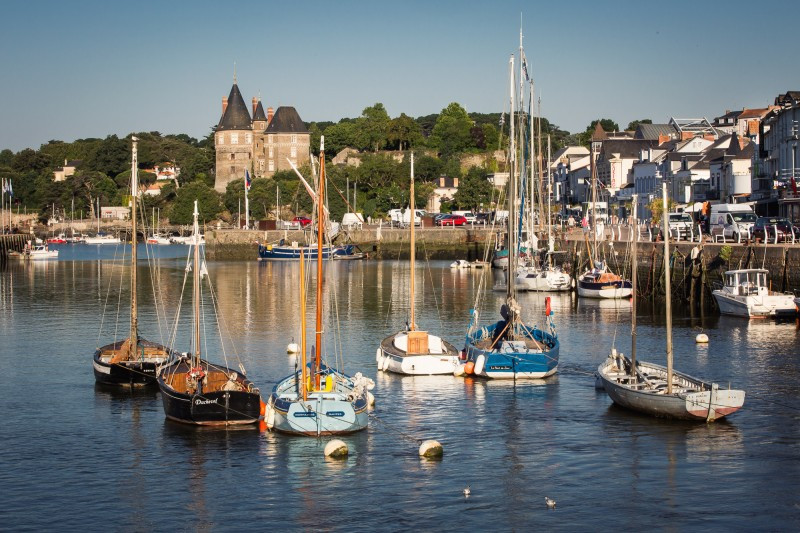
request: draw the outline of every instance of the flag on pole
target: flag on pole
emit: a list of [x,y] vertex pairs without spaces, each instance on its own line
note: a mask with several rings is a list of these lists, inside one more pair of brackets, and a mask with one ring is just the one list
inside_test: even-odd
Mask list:
[[7,191],[10,197],[13,197],[13,192],[11,179],[9,177],[8,182],[8,191]]
[[2,192],[3,194],[7,192],[8,191],[8,187],[6,178],[3,178],[2,181]]
[[249,191],[251,187],[251,178],[249,173],[250,172],[246,170],[245,181],[245,187],[246,191]]

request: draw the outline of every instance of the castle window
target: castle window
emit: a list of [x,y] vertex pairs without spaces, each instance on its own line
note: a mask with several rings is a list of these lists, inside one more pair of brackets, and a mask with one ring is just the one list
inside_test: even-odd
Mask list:
[[235,154],[233,153],[230,154],[230,159],[233,160],[235,160]]
[[259,166],[260,170],[264,171],[264,160],[259,160]]
[[271,145],[273,144],[273,135],[268,135],[268,144]]
[[236,133],[231,133],[230,136],[230,140],[231,144],[238,144],[238,134]]
[[290,157],[292,158],[296,158],[296,146],[291,146],[290,153]]
[[273,147],[270,146],[268,150],[269,156],[269,158],[273,158]]
[[274,166],[274,162],[271,158],[269,161],[269,170],[270,172],[274,172],[275,168]]
[[235,174],[236,170],[236,167],[232,165],[230,167],[230,172],[231,174]]
[[218,145],[223,145],[224,143],[224,135],[225,134],[221,133],[217,136],[217,141]]
[[293,135],[295,134],[291,135],[291,142],[292,144],[296,144],[297,142],[297,135]]
[[251,144],[252,142],[252,134],[248,133],[246,133],[245,136],[245,143],[247,144]]

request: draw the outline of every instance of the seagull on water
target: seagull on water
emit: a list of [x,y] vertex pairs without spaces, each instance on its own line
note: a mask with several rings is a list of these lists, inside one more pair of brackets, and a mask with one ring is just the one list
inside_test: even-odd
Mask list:
[[471,490],[469,485],[468,484],[462,491],[466,499],[467,498],[471,495]]
[[545,495],[545,500],[546,504],[549,509],[555,509],[556,505],[556,501],[546,496]]

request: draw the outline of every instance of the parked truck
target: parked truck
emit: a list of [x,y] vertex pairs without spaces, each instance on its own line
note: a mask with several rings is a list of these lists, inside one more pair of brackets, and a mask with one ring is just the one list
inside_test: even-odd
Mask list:
[[715,204],[710,206],[709,227],[709,232],[715,240],[721,237],[725,240],[730,239],[736,241],[751,238],[752,230],[757,218],[750,205],[746,204]]

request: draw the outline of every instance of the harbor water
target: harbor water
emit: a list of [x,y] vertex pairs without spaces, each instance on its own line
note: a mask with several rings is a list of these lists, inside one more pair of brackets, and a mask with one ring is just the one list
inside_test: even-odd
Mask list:
[[[429,530],[797,530],[800,525],[800,336],[797,323],[693,315],[680,307],[673,312],[675,365],[682,372],[748,391],[743,410],[714,424],[661,421],[618,409],[594,385],[593,372],[613,348],[630,353],[630,302],[579,300],[573,295],[552,295],[552,306],[561,344],[559,372],[547,381],[494,382],[449,376],[405,377],[377,372],[374,353],[384,337],[404,327],[408,317],[408,261],[345,261],[326,264],[324,357],[331,365],[340,358],[347,373],[362,372],[375,380],[376,404],[367,430],[344,438],[351,455],[341,462],[323,458],[326,439],[291,437],[250,429],[200,429],[166,421],[157,391],[115,391],[95,387],[90,358],[96,347],[127,336],[129,278],[122,247],[72,246],[63,246],[59,261],[8,261],[0,272],[0,409],[3,419],[0,478],[3,488],[0,529],[18,531],[64,530],[117,531],[361,530],[366,531]],[[205,357],[235,367],[241,363],[264,396],[298,364],[285,346],[299,339],[298,264],[210,261],[207,268],[230,341],[219,348],[210,293],[204,296]],[[493,279],[481,284],[482,270],[450,270],[448,262],[417,262],[417,324],[461,347],[477,291],[485,286],[479,320],[495,320],[504,294],[492,291]],[[189,350],[190,284],[182,294],[187,246],[164,246],[139,255],[141,336],[168,344],[173,333],[177,350]],[[664,311],[657,306],[638,309],[638,359],[665,364]],[[544,323],[544,295],[523,292],[518,298],[528,322]],[[423,439],[437,439],[445,446],[442,460],[420,459],[417,449]],[[694,344],[701,330],[710,336],[709,345]],[[545,495],[557,501],[556,509],[547,509]],[[181,321],[173,325],[182,296]],[[309,348],[313,343],[313,325],[309,325]],[[307,303],[312,318],[313,295]]]

